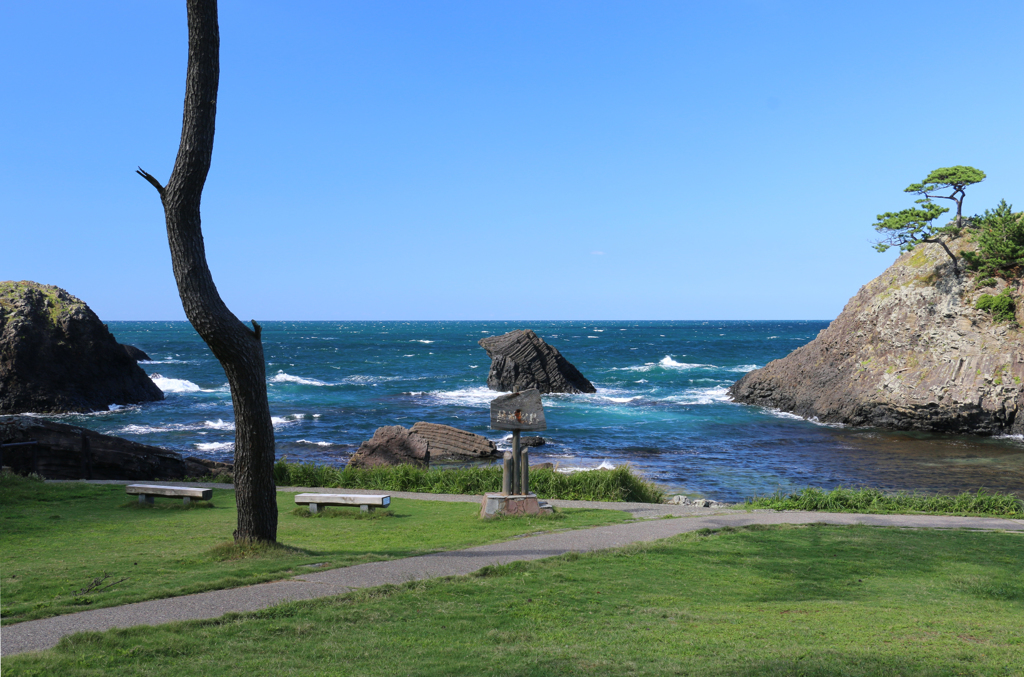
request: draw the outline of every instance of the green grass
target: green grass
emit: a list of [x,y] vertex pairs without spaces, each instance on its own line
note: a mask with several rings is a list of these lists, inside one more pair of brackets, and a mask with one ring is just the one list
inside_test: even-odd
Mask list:
[[[341,470],[330,466],[288,463],[282,459],[275,466],[275,480],[278,486],[293,486],[370,489],[375,490],[459,494],[479,494],[501,490],[502,469],[498,467],[423,470],[409,465],[379,467],[370,469],[348,468]],[[628,466],[621,466],[612,470],[596,470],[566,474],[548,470],[535,470],[530,472],[530,489],[541,498],[552,499],[662,503],[665,497],[664,492],[655,485],[632,472]]]
[[259,612],[211,620],[77,635],[66,638],[53,650],[4,659],[4,675],[320,675],[496,675],[521,677],[575,675],[857,676],[872,675],[1020,675],[1024,664],[1024,536],[1016,534],[815,526],[699,532],[626,549],[487,568],[475,576],[416,582],[361,591],[334,598],[286,604]]
[[876,489],[847,489],[840,487],[830,491],[810,487],[793,494],[786,495],[779,493],[770,496],[751,499],[745,504],[751,508],[765,508],[779,510],[793,510],[870,513],[918,513],[975,516],[990,516],[1020,518],[1024,517],[1024,501],[1014,496],[980,489],[975,493],[966,492],[955,496],[913,494],[904,492],[888,494]]
[[[342,519],[314,519],[295,513],[294,494],[278,493],[280,548],[237,548],[230,539],[237,522],[234,492],[215,488],[212,501],[183,510],[180,500],[157,498],[154,506],[139,507],[136,500],[127,501],[123,485],[50,484],[4,473],[0,479],[0,580],[3,624],[88,609],[275,580],[310,571],[307,567],[316,564],[318,570],[503,541],[522,534],[628,521],[626,513],[606,510],[563,510],[554,519],[537,517],[487,521],[478,519],[479,504],[394,499],[389,510],[371,519],[360,518],[358,508],[328,510],[327,516],[338,514]],[[88,587],[97,578],[110,582],[126,579],[104,590]]]

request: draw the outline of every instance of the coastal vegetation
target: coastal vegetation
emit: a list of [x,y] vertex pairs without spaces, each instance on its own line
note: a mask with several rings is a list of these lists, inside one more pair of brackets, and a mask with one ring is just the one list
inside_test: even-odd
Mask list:
[[[957,236],[963,228],[962,207],[966,188],[986,179],[985,172],[966,165],[934,169],[922,182],[912,184],[903,191],[922,196],[914,202],[922,206],[879,214],[873,228],[884,236],[873,244],[878,252],[884,252],[895,245],[902,251],[910,251],[922,243],[939,244],[952,261],[954,273],[959,274],[958,260],[941,236]],[[933,203],[934,198],[954,201],[957,208],[956,218],[947,225],[938,226],[932,222],[950,209]],[[950,190],[950,195],[937,195],[942,190]]]
[[[275,481],[278,486],[345,488],[449,494],[479,494],[501,491],[502,469],[497,466],[436,469],[426,470],[409,465],[385,466],[366,468],[348,467],[341,469],[323,465],[290,463],[281,458],[274,466]],[[664,492],[656,485],[635,474],[629,466],[622,465],[612,470],[601,469],[565,474],[549,469],[532,469],[530,473],[530,489],[542,499],[552,499],[662,503],[665,498]]]
[[977,251],[964,251],[963,256],[970,270],[977,271],[978,275],[977,286],[994,286],[996,276],[1008,279],[1020,278],[1024,264],[1024,216],[1020,213],[1014,213],[1012,207],[1004,200],[993,210],[986,210],[983,215],[974,217],[970,220],[975,226],[972,233],[972,238],[977,244]]
[[991,314],[995,322],[1014,322],[1016,317],[1015,311],[1016,307],[1015,301],[1008,286],[999,295],[984,294],[980,295],[975,305],[976,309],[982,310]]
[[810,487],[791,494],[776,493],[770,496],[753,498],[746,502],[747,507],[780,510],[794,510],[888,514],[895,513],[911,514],[917,513],[973,516],[990,516],[1014,518],[1024,518],[1024,501],[1013,495],[979,489],[976,493],[966,492],[954,496],[942,495],[927,495],[903,492],[887,493],[872,488],[850,489],[841,487],[828,491],[818,488]]
[[[158,499],[154,505],[140,507],[135,497],[126,497],[124,486],[69,483],[49,484],[35,478],[3,473],[0,477],[0,580],[2,587],[2,617],[5,624],[95,608],[266,582],[313,571],[504,541],[524,534],[616,523],[631,519],[623,511],[563,509],[551,517],[480,521],[478,504],[394,499],[389,512],[378,519],[309,519],[295,513],[294,493],[276,493],[280,543],[236,543],[226,538],[237,518],[235,491],[215,488],[211,502],[194,502],[192,509],[183,509],[180,500]],[[341,515],[358,515],[358,509],[349,509]]]
[[252,674],[307,675],[338,671],[360,675],[626,675],[893,675],[1018,674],[1024,658],[1020,627],[1024,617],[1024,565],[1019,534],[810,525],[799,527],[757,527],[696,532],[661,541],[588,554],[570,554],[539,561],[487,567],[475,575],[367,589],[332,598],[290,603],[256,612],[209,620],[73,635],[49,651],[4,658],[5,674],[204,675]]

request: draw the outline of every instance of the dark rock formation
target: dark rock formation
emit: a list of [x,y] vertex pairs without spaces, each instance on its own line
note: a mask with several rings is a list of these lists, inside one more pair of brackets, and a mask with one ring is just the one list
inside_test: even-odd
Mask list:
[[195,457],[186,457],[184,461],[186,465],[186,476],[193,477],[217,476],[229,482],[233,481],[234,475],[234,464]]
[[151,359],[144,351],[134,346],[126,344],[121,344],[128,355],[137,362],[140,361],[150,361]]
[[487,382],[489,389],[500,391],[526,390],[535,387],[542,393],[593,393],[597,390],[585,377],[554,348],[541,339],[531,330],[514,330],[504,335],[483,338],[479,342],[492,360]]
[[550,462],[544,462],[529,466],[531,471],[538,470],[554,470],[554,464]]
[[452,460],[450,461],[471,460],[496,456],[498,452],[494,443],[483,436],[449,426],[425,422],[417,422],[412,427],[410,432],[424,439],[428,445],[429,457],[431,461]]
[[163,399],[163,393],[129,355],[86,304],[60,288],[29,282],[8,282],[0,282],[0,414],[87,412],[105,410],[112,404],[124,405]]
[[179,454],[163,449],[137,443],[77,427],[25,416],[0,416],[0,444],[13,444],[35,441],[36,445],[25,445],[3,448],[3,464],[20,474],[37,473],[47,479],[165,480],[183,478],[186,473],[186,463]]
[[[999,294],[1008,284],[999,279],[995,288],[978,288],[973,274],[954,275],[949,258],[938,245],[923,245],[904,255],[877,278],[860,289],[837,318],[810,343],[758,370],[748,373],[729,389],[733,400],[772,408],[829,423],[955,433],[987,434],[1024,432],[1024,416],[1019,416],[1024,376],[1024,332],[1014,323],[994,323],[990,314],[974,308],[981,293]],[[955,253],[972,246],[964,237],[947,243]],[[1021,298],[1020,282],[1014,282],[1011,291],[1017,299]],[[1018,300],[1018,322],[1022,319]]]
[[382,465],[390,465],[409,464],[425,468],[429,466],[430,456],[427,440],[401,426],[385,426],[377,429],[372,439],[362,443],[357,451],[349,460],[349,466],[360,468],[369,468]]
[[520,445],[524,447],[538,447],[546,444],[546,439],[540,436],[521,436],[520,441]]

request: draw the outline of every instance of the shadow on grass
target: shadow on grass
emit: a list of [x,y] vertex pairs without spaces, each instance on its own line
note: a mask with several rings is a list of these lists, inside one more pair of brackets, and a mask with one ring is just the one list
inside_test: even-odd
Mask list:
[[352,509],[328,507],[314,514],[306,507],[298,506],[291,511],[292,515],[303,518],[338,518],[356,520],[372,520],[392,518],[404,518],[410,516],[398,514],[389,509],[366,511]]
[[168,501],[149,503],[141,503],[136,500],[124,502],[120,507],[124,509],[156,510],[178,510],[209,509],[217,507],[211,501],[199,500],[193,500],[188,504],[184,504],[179,500]]

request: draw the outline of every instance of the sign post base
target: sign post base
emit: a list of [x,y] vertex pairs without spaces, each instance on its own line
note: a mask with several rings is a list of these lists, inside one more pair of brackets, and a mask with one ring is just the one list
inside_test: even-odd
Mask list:
[[546,502],[537,498],[536,494],[514,495],[505,496],[500,493],[487,493],[482,497],[480,517],[486,519],[501,515],[529,515],[552,514],[553,508]]

